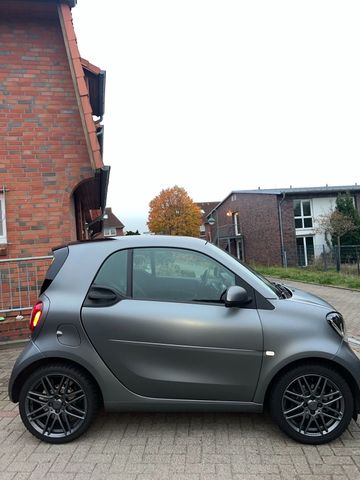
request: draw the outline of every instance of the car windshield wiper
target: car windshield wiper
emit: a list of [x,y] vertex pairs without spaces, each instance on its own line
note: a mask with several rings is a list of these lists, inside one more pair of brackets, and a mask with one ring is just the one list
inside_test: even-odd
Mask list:
[[274,286],[276,290],[280,297],[281,298],[285,299],[291,297],[292,295],[291,291],[284,285],[280,283],[275,282],[271,282]]

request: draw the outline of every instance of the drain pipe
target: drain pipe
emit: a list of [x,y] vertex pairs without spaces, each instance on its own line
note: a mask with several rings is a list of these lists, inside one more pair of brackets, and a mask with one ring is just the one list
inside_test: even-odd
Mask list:
[[281,207],[283,203],[285,200],[286,193],[282,191],[282,198],[279,203],[278,208],[279,215],[280,233],[281,248],[282,266],[286,268],[287,268],[287,259],[284,244],[283,225],[282,216],[282,212]]

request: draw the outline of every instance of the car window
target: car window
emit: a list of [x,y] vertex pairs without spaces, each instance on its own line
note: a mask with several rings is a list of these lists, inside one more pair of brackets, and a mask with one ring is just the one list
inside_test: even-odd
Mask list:
[[106,259],[97,274],[93,283],[94,285],[99,286],[103,286],[113,288],[117,290],[121,295],[126,295],[127,291],[127,250],[123,250],[116,252]]
[[139,299],[149,299],[171,301],[220,302],[223,294],[228,287],[235,284],[235,275],[219,263],[203,254],[189,250],[169,248],[142,248],[134,250],[133,261],[133,297]]

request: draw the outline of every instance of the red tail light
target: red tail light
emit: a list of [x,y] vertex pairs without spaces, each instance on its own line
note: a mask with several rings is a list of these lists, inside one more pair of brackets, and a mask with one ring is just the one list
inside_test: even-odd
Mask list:
[[39,301],[35,305],[32,310],[29,325],[30,330],[32,333],[37,325],[38,325],[42,315],[43,309],[43,302]]

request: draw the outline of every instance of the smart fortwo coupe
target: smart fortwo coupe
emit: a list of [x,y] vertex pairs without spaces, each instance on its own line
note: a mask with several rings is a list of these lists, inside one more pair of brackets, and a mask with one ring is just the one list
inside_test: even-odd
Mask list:
[[269,282],[217,247],[200,239],[162,236],[128,236],[119,238],[68,245],[54,250],[54,260],[48,271],[31,317],[32,339],[16,361],[9,384],[10,399],[18,403],[22,420],[31,433],[42,440],[52,443],[68,442],[80,436],[89,426],[101,404],[108,411],[192,411],[261,412],[266,406],[279,427],[291,437],[300,442],[318,444],[330,441],[342,434],[359,410],[360,362],[348,345],[343,317],[328,303],[307,293]]

